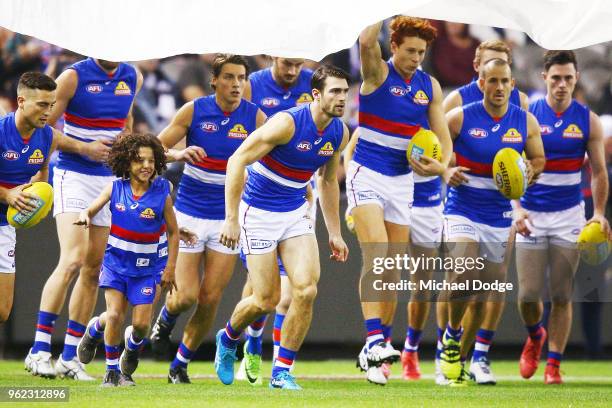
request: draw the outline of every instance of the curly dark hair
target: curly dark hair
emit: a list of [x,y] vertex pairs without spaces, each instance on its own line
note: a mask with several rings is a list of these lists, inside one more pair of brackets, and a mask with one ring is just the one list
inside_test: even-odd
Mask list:
[[155,173],[153,176],[161,174],[166,168],[166,162],[165,151],[161,143],[158,138],[151,134],[132,133],[132,134],[124,135],[113,144],[108,160],[108,164],[116,176],[122,178],[126,179],[130,176],[129,171],[131,162],[138,160],[138,152],[140,147],[150,147],[153,151],[155,162]]

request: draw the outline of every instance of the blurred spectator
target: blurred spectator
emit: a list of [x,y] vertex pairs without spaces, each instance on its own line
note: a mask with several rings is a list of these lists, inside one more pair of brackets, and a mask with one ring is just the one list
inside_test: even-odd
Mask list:
[[160,60],[156,59],[138,62],[137,65],[143,75],[143,83],[142,88],[136,98],[135,110],[134,113],[136,130],[143,132],[148,132],[159,133],[165,126],[176,112],[178,103],[178,93],[176,85],[160,68]]
[[526,46],[528,38],[526,34],[520,31],[511,29],[505,29],[494,27],[473,24],[469,26],[469,32],[471,36],[475,38],[480,42],[491,40],[502,40],[508,44],[512,48]]
[[16,88],[19,77],[24,72],[32,70],[38,70],[40,67],[41,59],[40,55],[41,49],[40,41],[30,37],[17,33],[9,32],[9,34],[5,39],[2,48],[2,56],[3,65],[1,81],[1,92],[12,98],[16,97]]
[[46,66],[44,70],[45,73],[55,79],[69,66],[75,63],[80,60],[84,59],[85,57],[81,55],[68,50],[63,49],[55,47],[49,51],[46,61]]
[[191,101],[199,97],[212,93],[212,88],[210,87],[211,71],[211,65],[214,58],[214,54],[205,54],[201,55],[194,55],[189,58],[179,75],[177,83],[180,92],[181,104]]
[[473,60],[475,51],[479,43],[474,37],[470,36],[468,24],[437,21],[432,21],[433,25],[438,29],[438,36],[431,46],[430,55],[431,64],[433,71],[432,73],[440,83],[442,87],[455,87],[463,85],[471,81],[474,76]]

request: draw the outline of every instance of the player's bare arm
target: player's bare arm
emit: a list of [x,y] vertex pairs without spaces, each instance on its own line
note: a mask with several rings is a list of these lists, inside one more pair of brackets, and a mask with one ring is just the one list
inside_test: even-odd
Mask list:
[[[451,187],[456,187],[463,183],[468,183],[468,179],[463,172],[469,171],[469,168],[455,165],[454,155],[451,147],[450,154],[449,166],[445,171],[443,175],[444,181]],[[448,112],[445,116],[448,125],[449,133],[449,138],[453,141],[457,138],[460,133],[463,122],[463,110],[461,106],[459,106]]]
[[372,93],[384,82],[388,74],[388,68],[382,57],[382,53],[378,38],[383,22],[381,21],[364,29],[360,35],[359,40],[359,46],[361,62],[361,72],[363,80],[360,92],[365,95]]
[[594,209],[593,217],[587,223],[597,222],[600,223],[603,232],[607,234],[610,240],[612,234],[611,233],[609,224],[605,216],[605,208],[608,200],[609,188],[607,170],[605,162],[603,139],[603,130],[601,122],[597,114],[590,111],[590,130],[589,139],[587,145],[587,151],[592,171],[591,185]]
[[163,129],[158,136],[165,149],[167,149],[166,157],[169,162],[176,161],[182,161],[192,163],[199,161],[206,157],[206,153],[201,147],[195,146],[190,146],[181,150],[173,149],[173,147],[181,141],[186,136],[192,121],[194,109],[194,102],[189,102],[182,106],[165,129]]
[[454,90],[447,95],[444,99],[442,104],[444,113],[446,114],[455,108],[462,106],[463,102],[460,92],[458,90]]
[[349,132],[347,127],[343,124],[343,138],[340,148],[336,151],[332,157],[317,173],[317,184],[320,194],[319,200],[321,205],[322,212],[329,235],[329,242],[332,252],[330,258],[342,262],[346,261],[348,254],[348,249],[341,235],[339,215],[339,186],[337,178],[337,169],[339,165],[341,153],[349,142]]
[[538,122],[534,115],[527,111],[527,131],[528,133],[525,145],[525,153],[528,160],[526,160],[528,180],[529,185],[534,184],[540,174],[543,170],[545,165],[545,155]]
[[78,84],[78,75],[75,69],[68,69],[61,73],[56,80],[57,85],[56,92],[56,102],[49,118],[49,124],[52,125],[56,123],[59,118],[63,115],[70,101],[74,97]]

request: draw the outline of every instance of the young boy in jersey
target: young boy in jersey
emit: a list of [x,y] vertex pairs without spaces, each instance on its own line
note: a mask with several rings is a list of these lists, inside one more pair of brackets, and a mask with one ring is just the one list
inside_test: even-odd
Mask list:
[[[98,340],[104,339],[106,353],[107,371],[102,384],[103,387],[135,385],[130,375],[137,369],[139,351],[149,330],[156,289],[156,276],[158,272],[158,245],[165,226],[168,239],[168,259],[161,280],[161,288],[172,290],[175,285],[174,273],[178,249],[178,229],[170,193],[170,182],[160,177],[154,177],[165,169],[165,154],[161,143],[152,135],[133,134],[126,136],[113,145],[108,164],[119,179],[108,185],[94,202],[81,213],[76,224],[90,226],[90,220],[110,201],[111,217],[111,230],[102,266],[99,287],[104,288],[107,310],[88,329],[89,335]],[[119,359],[120,330],[124,321],[128,302],[133,306],[132,325],[125,329],[125,348]]]

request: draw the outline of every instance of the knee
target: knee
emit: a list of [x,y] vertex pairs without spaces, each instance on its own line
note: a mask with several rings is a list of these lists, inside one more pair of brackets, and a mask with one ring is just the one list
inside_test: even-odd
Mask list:
[[257,309],[258,313],[263,314],[267,314],[273,312],[279,303],[280,299],[280,294],[276,293],[271,293],[258,296],[254,296],[254,304]]
[[288,310],[292,300],[292,296],[291,293],[283,293],[280,298],[280,300],[276,308],[277,311],[282,312],[282,314],[286,314]]
[[137,336],[142,338],[147,336],[147,335],[149,331],[149,327],[150,325],[148,321],[134,321],[132,324],[133,329]]
[[198,295],[197,301],[199,306],[210,307],[216,307],[220,303],[222,295],[222,291],[218,291],[208,292],[204,291]]
[[109,324],[114,325],[120,325],[123,321],[123,314],[120,310],[110,309],[106,311],[105,320],[106,318],[106,324],[109,325]]
[[55,272],[59,274],[64,282],[67,287],[74,279],[78,275],[80,270],[83,265],[83,261],[78,258],[72,258],[74,259],[69,259],[58,267]]
[[175,306],[180,310],[178,311],[183,311],[189,308],[194,304],[195,304],[198,299],[198,294],[193,291],[177,291],[175,299]]
[[293,301],[297,301],[301,303],[313,303],[316,297],[317,293],[317,287],[315,283],[310,283],[310,284],[294,286],[293,293]]

